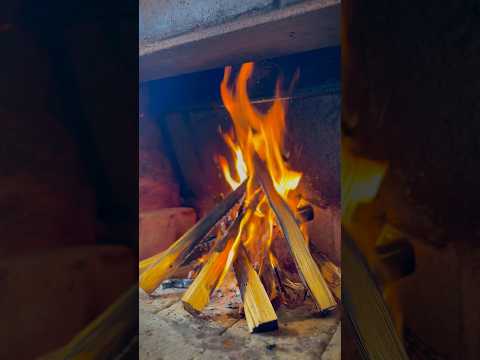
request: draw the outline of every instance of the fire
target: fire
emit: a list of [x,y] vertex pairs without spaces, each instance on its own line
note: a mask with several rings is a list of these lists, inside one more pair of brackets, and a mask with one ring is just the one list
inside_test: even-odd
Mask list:
[[[253,157],[258,156],[265,164],[276,190],[292,207],[296,205],[295,200],[291,195],[292,191],[296,189],[302,177],[302,173],[290,169],[283,156],[284,144],[284,138],[286,130],[286,109],[285,104],[281,99],[280,80],[277,81],[273,103],[267,111],[262,112],[255,108],[249,98],[247,90],[247,83],[253,72],[254,68],[254,63],[244,63],[241,68],[233,86],[229,86],[232,71],[231,67],[226,67],[221,85],[221,94],[222,100],[230,116],[233,126],[231,133],[223,133],[222,136],[231,153],[233,162],[231,167],[225,156],[219,154],[216,158],[226,181],[232,189],[236,189],[243,181],[247,180],[246,203],[248,204],[253,198],[258,186],[255,182],[255,171]],[[266,196],[262,194],[255,210],[244,217],[226,266],[226,272],[235,254],[236,249],[241,242],[247,250],[252,262],[260,273],[265,259],[272,267],[275,262],[275,258],[270,249],[274,237],[275,217],[267,202]]]
[[342,141],[341,162],[341,174],[342,208],[342,221],[347,227],[351,224],[353,215],[359,204],[363,203],[367,203],[373,200],[378,191],[388,166],[388,164],[384,162],[370,160],[357,156],[345,145],[346,141]]
[[[253,73],[254,63],[247,63],[242,66],[235,85],[235,92],[228,87],[231,74],[231,68],[226,66],[221,87],[221,94],[223,102],[229,113],[234,126],[237,144],[233,140],[228,134],[224,135],[225,141],[234,154],[235,164],[235,169],[239,177],[245,180],[249,175],[249,196],[253,188],[254,170],[252,157],[255,152],[265,163],[278,193],[287,200],[289,192],[297,187],[303,174],[289,169],[283,159],[282,152],[286,127],[285,114],[285,107],[281,100],[280,87],[280,81],[276,82],[275,99],[271,107],[266,113],[262,113],[255,108],[248,97],[247,88],[247,82]],[[226,180],[229,172],[222,166]]]
[[[357,156],[349,148],[347,140],[343,139],[342,142],[341,163],[342,213],[342,222],[346,229],[350,232],[362,251],[368,264],[372,268],[373,265],[372,254],[374,254],[374,244],[371,243],[372,239],[371,234],[375,232],[370,223],[356,223],[354,216],[359,205],[373,201],[377,194],[386,172],[388,168],[388,162],[376,161]],[[388,306],[398,334],[401,338],[403,333],[403,313],[395,284],[388,283],[384,285],[383,296]]]
[[234,143],[230,134],[227,133],[223,135],[225,142],[231,150],[235,165],[236,175],[237,173],[238,180],[234,179],[230,171],[229,165],[227,159],[221,155],[217,156],[217,159],[220,166],[224,175],[225,179],[232,189],[234,190],[240,186],[243,181],[247,179],[247,166],[245,162],[241,148],[236,144]]

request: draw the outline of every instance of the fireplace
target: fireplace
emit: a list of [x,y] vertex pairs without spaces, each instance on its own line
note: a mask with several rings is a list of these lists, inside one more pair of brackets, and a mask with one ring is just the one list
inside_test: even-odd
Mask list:
[[[198,44],[183,44],[167,49],[150,45],[141,57],[142,82],[140,88],[140,286],[147,291],[140,294],[141,347],[142,357],[156,356],[184,358],[199,356],[219,356],[228,352],[236,356],[256,358],[253,354],[288,356],[292,351],[307,356],[318,356],[326,352],[339,353],[340,256],[340,176],[339,172],[340,134],[340,49],[335,43],[311,44],[302,24],[304,38],[296,34],[296,47],[290,45],[275,51],[253,44],[249,55],[231,57],[236,50],[229,46],[231,38],[263,33],[262,37],[277,36],[265,30],[269,22],[260,22],[252,26],[198,41],[215,54],[207,60],[200,54],[197,63],[194,50]],[[290,38],[301,17],[313,29],[312,19],[319,19],[334,11],[335,6],[323,6],[321,12],[317,1],[273,10],[272,18],[290,25]],[[268,115],[273,113],[271,123],[279,123],[277,111],[284,112],[285,125],[278,136],[276,126],[256,128],[255,120],[248,120],[249,134],[257,140],[242,138],[239,122],[248,117],[249,109],[260,115],[260,123],[269,124]],[[279,188],[290,181],[277,173],[284,167],[286,173],[299,174],[295,184],[284,193]],[[179,58],[178,67],[172,60],[158,57],[163,50],[172,55],[189,53],[188,65]],[[152,282],[155,265],[167,274]],[[223,58],[212,42],[226,44]],[[242,87],[248,92],[248,103],[238,97]],[[177,344],[179,334],[186,340],[183,346]],[[240,157],[246,174],[242,178]],[[289,11],[291,17],[277,14]]]

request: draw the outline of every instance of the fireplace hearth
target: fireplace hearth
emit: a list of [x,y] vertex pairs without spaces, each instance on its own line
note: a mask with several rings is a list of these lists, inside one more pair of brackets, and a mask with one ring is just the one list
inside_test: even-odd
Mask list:
[[[257,52],[261,49],[252,45],[251,62],[239,55],[233,62],[229,51],[208,65],[192,56],[190,63],[193,67],[177,68],[171,73],[161,60],[156,66],[152,52],[142,56],[146,65],[140,89],[140,286],[140,345],[143,358],[157,357],[196,358],[219,357],[260,358],[275,355],[280,358],[289,358],[294,353],[314,357],[340,355],[340,317],[338,306],[341,297],[340,242],[340,51],[338,46],[323,47],[329,43],[313,45],[299,36],[297,43],[304,42],[303,52],[293,48],[283,53]],[[186,342],[181,346],[177,345],[180,334]]]

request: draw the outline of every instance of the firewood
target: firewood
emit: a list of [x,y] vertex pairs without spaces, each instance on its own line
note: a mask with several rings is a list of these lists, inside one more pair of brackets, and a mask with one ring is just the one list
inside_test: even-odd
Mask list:
[[[298,208],[295,214],[297,222],[301,223],[310,222],[313,218],[313,209],[311,205],[306,205]],[[163,251],[146,259],[141,260],[139,263],[139,274],[141,274],[152,264],[157,260],[161,258]],[[212,241],[215,237],[213,234],[211,238],[202,239],[205,241],[197,245],[201,246],[205,243],[205,248],[211,248]],[[188,262],[188,258],[195,259],[205,252],[199,251],[197,253],[193,253],[188,256],[186,262]],[[198,248],[197,246],[194,251],[197,252]]]
[[[211,249],[213,241],[216,237],[214,235],[210,236],[206,235],[198,245],[186,258],[179,269],[180,272],[184,266],[186,268],[191,267],[191,263],[192,263],[199,258],[205,253],[206,253]],[[151,265],[157,260],[163,256],[163,252],[154,255],[150,257],[139,262],[139,274],[141,274]]]
[[192,313],[200,312],[208,303],[211,294],[220,283],[222,275],[226,270],[228,256],[234,244],[235,238],[240,229],[240,225],[244,216],[250,216],[251,212],[255,209],[258,204],[259,198],[259,191],[245,208],[241,208],[235,219],[226,231],[222,238],[217,241],[213,250],[208,256],[208,260],[192,284],[185,293],[182,298],[182,302],[186,310]]
[[140,261],[139,264],[139,273],[140,275],[151,265],[157,260],[164,256],[163,252],[161,252],[148,258]]
[[352,323],[360,350],[365,357],[371,359],[409,359],[395,328],[387,307],[367,265],[354,242],[342,228],[342,270],[348,274],[342,281],[343,293],[342,303],[347,313],[347,319]]
[[327,284],[335,297],[337,301],[341,300],[341,272],[339,268],[325,256],[320,256],[315,258],[319,265],[321,273],[324,277]]
[[243,184],[232,192],[206,216],[198,222],[188,231],[159,256],[140,276],[139,284],[142,289],[149,294],[153,292],[160,284],[164,280],[178,268],[202,239],[209,231],[237,202],[243,195],[245,191],[246,183]]
[[242,219],[243,212],[240,212],[236,219],[229,228],[226,233],[217,243],[212,251],[208,256],[208,260],[187,290],[183,295],[181,300],[185,309],[191,313],[201,312],[208,303],[212,292],[216,287],[225,268],[228,256],[232,247]]
[[259,275],[266,291],[269,296],[269,298],[272,302],[276,299],[280,297],[281,294],[280,289],[281,284],[279,283],[279,279],[276,272],[274,267],[270,262],[268,256],[265,256],[262,267],[259,271]]
[[125,347],[125,341],[130,339],[133,333],[137,332],[135,319],[136,315],[130,310],[138,304],[138,288],[136,284],[126,291],[111,305],[101,314],[83,329],[67,344],[63,347],[53,352],[41,357],[40,360],[80,359],[95,358],[101,358],[106,356],[106,354],[119,354]]
[[266,195],[269,203],[275,214],[278,222],[286,239],[297,268],[303,282],[318,306],[320,311],[328,311],[336,308],[336,302],[332,295],[330,290],[317,265],[312,257],[306,244],[304,238],[293,213],[286,202],[276,191],[263,162],[256,155],[254,158],[254,164],[257,178],[260,183],[262,188]]
[[[13,256],[4,256],[0,261],[0,282],[4,296],[0,296],[0,317],[6,326],[0,326],[0,337],[8,343],[8,349],[0,348],[0,359],[33,359],[54,347],[61,346],[74,335],[103,309],[113,302],[118,296],[136,280],[135,269],[136,258],[131,249],[121,246],[67,246],[46,250],[39,253],[31,253]],[[25,287],[25,279],[32,279],[33,276],[35,280]],[[35,301],[31,301],[31,294],[35,294]],[[29,346],[24,346],[27,337]],[[88,284],[88,286],[76,286],[80,284]],[[59,338],[59,328],[63,334]],[[68,321],[64,318],[68,312]],[[41,313],[42,321],[38,320]]]
[[237,252],[237,256],[233,264],[234,269],[241,293],[246,319],[249,330],[253,333],[258,332],[272,331],[278,329],[277,317],[269,298],[256,271],[249,260],[244,247],[240,245]]

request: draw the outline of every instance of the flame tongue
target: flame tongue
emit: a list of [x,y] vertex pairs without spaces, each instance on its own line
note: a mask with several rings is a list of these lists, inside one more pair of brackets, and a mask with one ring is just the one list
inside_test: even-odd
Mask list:
[[[249,182],[253,182],[254,173],[253,154],[256,153],[265,162],[277,192],[287,200],[290,191],[295,189],[299,184],[302,174],[289,169],[282,156],[282,150],[284,143],[284,136],[286,128],[285,113],[285,107],[281,100],[280,84],[277,80],[274,102],[265,114],[260,112],[252,105],[247,93],[247,83],[253,71],[253,63],[247,63],[242,66],[237,79],[234,92],[227,86],[232,72],[230,67],[225,67],[224,78],[221,84],[221,94],[223,102],[229,113],[234,126],[236,138],[236,145],[231,134],[224,134],[224,140],[231,150],[235,161],[235,169],[240,181],[231,182],[232,177],[225,158],[221,162],[221,167],[227,181],[234,188],[249,176]],[[253,189],[250,185],[250,194]]]
[[[294,199],[288,198],[291,191],[296,189],[302,177],[302,173],[290,169],[283,159],[282,153],[286,128],[285,113],[285,107],[281,99],[280,82],[276,81],[275,98],[270,108],[265,112],[261,112],[253,106],[248,96],[247,89],[247,83],[253,72],[254,67],[253,63],[244,63],[240,70],[233,88],[229,87],[231,72],[231,67],[226,67],[221,85],[221,94],[223,102],[230,115],[233,125],[233,132],[221,134],[230,151],[235,166],[231,168],[225,156],[217,155],[217,160],[221,168],[225,179],[232,189],[236,189],[241,183],[247,179],[247,204],[253,197],[257,186],[254,181],[255,175],[255,170],[253,158],[255,154],[264,162],[275,189],[290,205],[294,205]],[[266,257],[272,262],[274,258],[270,251],[274,233],[274,215],[267,203],[265,195],[261,193],[261,197],[256,208],[242,223],[241,229],[235,239],[236,244],[242,241],[254,266],[260,267]]]

